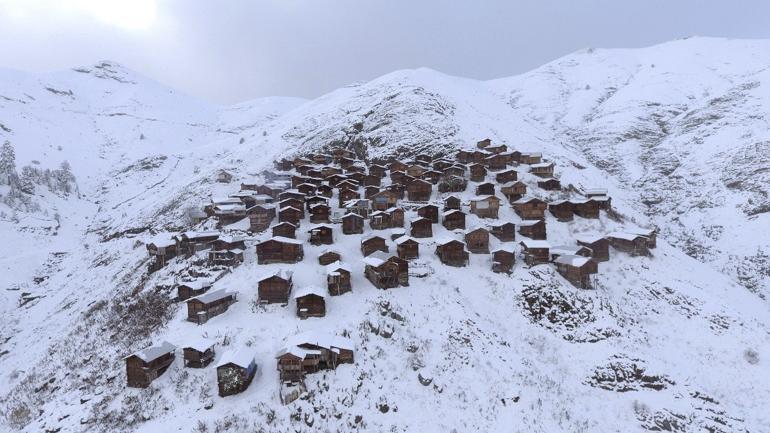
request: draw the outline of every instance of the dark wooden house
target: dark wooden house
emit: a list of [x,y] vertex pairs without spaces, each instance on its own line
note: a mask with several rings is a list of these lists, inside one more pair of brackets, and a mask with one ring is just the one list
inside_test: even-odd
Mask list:
[[386,166],[378,164],[371,164],[369,167],[369,174],[382,178],[386,176],[388,169]]
[[572,204],[567,200],[557,200],[548,204],[548,209],[551,214],[559,221],[564,222],[571,221],[575,218],[572,209]]
[[299,226],[300,222],[304,217],[304,212],[302,209],[289,206],[280,209],[278,213],[278,218],[279,222],[289,222],[293,224]]
[[[652,249],[656,248],[657,229],[649,229],[641,228],[639,229],[628,229],[627,232],[645,237],[648,249]],[[593,201],[594,199],[590,199]]]
[[314,206],[320,204],[329,205],[329,199],[321,195],[314,195],[306,198],[305,203],[307,211],[311,211]]
[[276,216],[276,209],[274,205],[270,204],[266,204],[264,205],[257,205],[247,210],[247,214],[250,222],[250,231],[255,232],[260,232],[266,230],[270,225],[272,221]]
[[213,291],[209,291],[194,298],[190,298],[187,302],[187,320],[199,324],[205,323],[210,319],[227,311],[230,305],[237,301],[237,293],[228,291],[224,289]]
[[328,199],[332,197],[333,195],[333,187],[329,185],[324,184],[319,186],[316,191],[316,194],[327,198]]
[[371,200],[379,191],[380,193],[380,188],[376,186],[365,186],[364,189],[364,198],[367,199]]
[[304,257],[304,252],[302,242],[294,239],[281,237],[274,237],[257,244],[256,249],[258,264],[285,263],[296,263],[301,261]]
[[205,293],[212,287],[212,281],[208,279],[202,279],[202,278],[188,282],[182,282],[177,285],[177,300],[183,301],[193,297],[195,297]]
[[333,250],[327,249],[322,252],[318,257],[319,264],[325,266],[335,262],[341,260],[341,254],[338,252]]
[[407,176],[405,172],[400,170],[398,171],[391,171],[390,174],[390,178],[392,183],[396,183],[405,184],[404,180]]
[[489,253],[489,231],[481,226],[467,230],[465,233],[464,238],[467,249],[472,253]]
[[446,197],[443,202],[444,204],[443,211],[454,210],[460,210],[461,208],[461,201],[458,197],[451,195],[447,197]]
[[559,180],[554,178],[547,178],[537,182],[538,187],[545,190],[553,191],[557,191],[561,189],[561,184]]
[[286,270],[278,270],[261,278],[258,282],[258,302],[267,304],[272,303],[278,303],[287,304],[293,288],[293,272]]
[[545,211],[547,207],[547,203],[538,198],[532,197],[524,197],[512,203],[515,213],[523,219],[541,219],[545,217]]
[[293,296],[296,303],[296,313],[299,318],[304,319],[311,317],[324,317],[326,312],[326,304],[325,300],[326,296],[326,291],[314,286],[310,286],[298,290]]
[[392,228],[392,218],[390,214],[384,211],[374,211],[370,216],[369,221],[370,227],[374,230],[383,230],[387,229]]
[[427,204],[417,208],[418,216],[425,218],[429,220],[434,224],[439,224],[439,209],[437,205],[431,204]]
[[272,237],[283,237],[292,239],[296,239],[296,232],[297,226],[289,222],[281,222],[272,227]]
[[351,269],[345,264],[339,261],[326,265],[327,290],[331,296],[336,296],[352,291],[351,274]]
[[421,177],[424,180],[428,181],[432,184],[437,184],[441,179],[444,176],[442,172],[435,170],[430,169],[424,172]]
[[539,219],[533,220],[522,220],[518,225],[518,230],[520,235],[536,240],[543,240],[547,239],[547,233],[545,220]]
[[398,207],[393,207],[384,211],[391,217],[391,225],[393,228],[404,227],[404,217],[405,213],[403,209]]
[[508,163],[508,158],[504,155],[500,153],[496,153],[485,157],[483,161],[484,165],[491,170],[502,170],[506,168]]
[[522,182],[518,181],[511,181],[500,186],[500,190],[503,195],[507,198],[510,203],[513,203],[522,198],[526,194],[527,190],[526,184]]
[[467,188],[467,181],[464,177],[453,175],[445,176],[439,183],[437,187],[438,191],[442,193],[453,192],[464,192]]
[[362,199],[358,198],[345,202],[344,206],[347,212],[355,213],[367,219],[371,208],[371,201],[367,199]]
[[607,235],[606,238],[612,247],[620,251],[628,253],[635,256],[640,255],[649,255],[648,243],[645,237],[637,234],[624,232],[615,232]]
[[408,166],[405,171],[406,174],[415,178],[420,178],[428,169],[424,166],[417,164],[413,164],[409,166]]
[[398,193],[390,190],[383,190],[378,192],[371,197],[371,205],[373,210],[379,210],[383,211],[388,209],[397,205],[398,197]]
[[476,195],[494,195],[495,193],[495,184],[491,182],[484,182],[477,185],[476,190]]
[[493,195],[487,196],[479,196],[473,197],[470,201],[470,212],[481,218],[491,218],[495,219],[498,218],[498,213],[500,205],[500,199]]
[[388,252],[388,248],[385,239],[379,236],[369,236],[361,241],[361,251],[363,256],[365,257],[370,255],[376,251],[382,251],[386,253]]
[[592,199],[571,199],[570,201],[574,214],[584,218],[589,218],[594,219],[599,218],[600,211],[599,210],[599,204]]
[[511,222],[502,222],[490,226],[490,234],[502,242],[510,242],[515,240],[515,224]]
[[476,182],[483,182],[487,174],[487,170],[485,166],[481,164],[475,163],[470,165],[469,166],[470,180]]
[[312,206],[310,210],[310,223],[330,223],[330,218],[331,208],[325,204],[320,203]]
[[520,156],[520,164],[526,164],[530,165],[537,164],[541,163],[542,157],[542,153],[536,152],[538,153],[522,153]]
[[330,245],[334,243],[333,238],[333,230],[331,226],[322,224],[312,228],[308,231],[309,235],[309,243],[312,245]]
[[453,210],[448,210],[442,213],[442,224],[447,230],[466,229],[466,217],[465,213],[461,211],[456,209],[451,209]]
[[398,171],[405,172],[408,166],[404,163],[400,161],[392,161],[388,166],[389,171],[392,173]]
[[184,366],[188,368],[203,368],[210,364],[214,359],[215,355],[214,342],[201,338],[190,341],[182,346]]
[[208,252],[208,259],[207,261],[210,266],[224,266],[235,267],[244,262],[244,250],[240,248],[232,248],[234,249],[220,250],[212,250]]
[[358,214],[352,213],[348,213],[342,217],[342,228],[343,234],[347,235],[354,234],[362,234],[364,230],[364,218]]
[[578,235],[576,239],[577,244],[589,248],[591,251],[591,256],[593,260],[600,262],[609,261],[610,257],[609,250],[609,240],[599,235]]
[[150,267],[151,272],[159,269],[165,266],[168,262],[170,260],[177,256],[177,241],[171,238],[164,236],[160,236],[146,244],[146,247],[151,260]]
[[553,162],[545,162],[543,163],[539,163],[530,165],[530,172],[535,175],[539,177],[546,178],[553,178],[555,165]]
[[344,204],[353,200],[360,199],[361,197],[357,190],[348,189],[344,189],[339,191],[338,198],[338,205],[341,209],[346,205]]
[[432,191],[432,185],[430,182],[420,179],[416,179],[407,185],[406,192],[407,190],[407,196],[410,201],[429,201]]
[[518,180],[518,175],[517,171],[513,169],[506,170],[496,173],[495,178],[498,184],[503,184],[513,182]]
[[124,358],[126,364],[127,386],[137,388],[147,388],[151,382],[164,374],[175,359],[175,346],[167,342],[164,342],[159,345],[146,348]]
[[561,255],[553,261],[559,273],[572,284],[579,288],[588,289],[593,287],[593,280],[592,276],[599,272],[597,262],[586,257],[574,255]]
[[515,262],[515,253],[513,247],[501,247],[492,251],[492,271],[496,273],[504,273],[511,274]]
[[428,238],[433,236],[432,227],[432,222],[428,218],[418,217],[410,221],[410,236],[417,238]]
[[524,262],[529,266],[532,266],[540,264],[546,264],[550,262],[550,255],[549,253],[550,245],[547,241],[541,240],[524,240],[519,243],[522,247],[522,254],[524,258]]
[[577,245],[558,245],[554,246],[551,246],[549,253],[551,257],[551,261],[556,260],[560,256],[581,256],[591,258],[592,251],[588,247]]
[[415,239],[411,237],[407,236],[403,236],[395,240],[397,247],[397,251],[398,257],[402,259],[407,260],[415,259],[419,257],[419,242]]
[[298,185],[297,184],[296,188],[299,192],[307,196],[311,196],[316,194],[317,188],[317,186],[311,183],[302,183]]
[[245,347],[226,353],[221,359],[216,368],[217,372],[218,392],[219,396],[223,397],[240,393],[246,390],[255,376],[257,370],[257,366],[252,348]]
[[372,256],[364,258],[365,269],[364,273],[366,278],[377,288],[382,289],[394,288],[400,286],[399,277],[399,265],[392,261],[379,257]]
[[437,241],[436,254],[443,264],[456,267],[463,267],[467,265],[469,260],[469,253],[466,251],[464,243],[460,241],[452,239],[439,239]]

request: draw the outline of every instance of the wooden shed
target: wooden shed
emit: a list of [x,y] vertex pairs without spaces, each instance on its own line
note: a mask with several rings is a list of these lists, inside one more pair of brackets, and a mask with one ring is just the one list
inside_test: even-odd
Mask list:
[[352,291],[351,274],[351,269],[345,264],[339,261],[337,261],[326,266],[327,289],[330,295],[336,296]]
[[369,169],[369,174],[383,178],[385,177],[388,170],[386,166],[378,164],[371,164],[368,169]]
[[145,245],[151,260],[150,267],[151,272],[155,271],[165,266],[167,262],[177,256],[177,241],[166,236],[158,236],[154,239]]
[[328,199],[330,199],[333,195],[333,187],[329,185],[324,184],[317,187],[316,194],[327,198]]
[[502,170],[506,168],[509,160],[506,156],[500,153],[495,153],[484,158],[483,163],[491,170]]
[[318,261],[320,265],[326,266],[327,265],[341,260],[341,254],[337,251],[327,249],[322,252],[318,257]]
[[348,212],[357,214],[367,219],[370,211],[371,201],[367,199],[361,199],[359,198],[357,199],[350,200],[344,203],[344,207]]
[[392,218],[390,214],[384,211],[375,211],[370,215],[369,222],[371,229],[376,230],[383,230],[387,229],[392,228]]
[[342,217],[342,228],[343,234],[347,235],[356,234],[362,234],[364,230],[364,218],[358,214],[352,213],[348,213]]
[[330,223],[330,218],[331,208],[325,204],[314,204],[310,210],[310,223]]
[[542,153],[538,152],[531,153],[521,153],[520,158],[520,164],[526,164],[530,165],[537,164],[541,163],[542,157]]
[[403,209],[398,207],[394,207],[388,209],[384,212],[391,216],[391,226],[394,228],[404,227],[404,219],[405,213]]
[[293,288],[293,271],[280,269],[273,272],[262,277],[258,282],[258,303],[276,303],[287,304]]
[[609,241],[604,237],[597,235],[577,235],[576,240],[577,244],[589,248],[591,251],[591,256],[594,261],[600,262],[609,261],[610,257],[609,252]]
[[461,201],[457,196],[449,195],[451,196],[445,197],[443,202],[444,204],[443,211],[454,210],[460,210],[461,208]]
[[584,257],[591,258],[592,251],[588,247],[577,245],[558,245],[554,246],[551,246],[549,253],[552,261],[556,260],[560,256],[580,256]]
[[492,252],[492,271],[496,273],[504,273],[511,274],[515,262],[515,253],[512,246],[504,246],[496,249]]
[[656,248],[657,229],[647,229],[643,228],[635,229],[627,229],[627,232],[633,234],[640,235],[646,238],[646,242],[648,249],[652,249]]
[[470,180],[476,182],[483,182],[487,174],[487,170],[485,166],[477,163],[474,163],[469,165]]
[[317,186],[311,183],[304,182],[296,186],[297,191],[307,196],[311,196],[316,194],[317,188]]
[[464,177],[453,175],[445,176],[439,183],[437,187],[438,191],[442,193],[453,192],[464,192],[467,188],[467,181]]
[[516,170],[513,169],[509,169],[496,173],[495,178],[497,183],[502,184],[513,182],[518,180],[518,174]]
[[477,196],[470,199],[470,212],[481,218],[491,218],[495,219],[498,218],[498,213],[500,205],[500,199],[493,195],[489,195],[485,196]]
[[439,224],[439,207],[433,204],[427,204],[420,206],[417,210],[418,216],[425,218],[429,220],[434,224]]
[[398,199],[398,193],[390,190],[383,190],[378,192],[371,197],[371,203],[372,209],[377,210],[383,211],[392,207],[396,206]]
[[345,203],[349,202],[356,199],[362,198],[357,190],[349,189],[340,189],[338,196],[338,206],[341,208],[345,207]]
[[311,211],[314,206],[320,204],[329,205],[329,200],[327,197],[320,195],[313,195],[306,198],[305,203],[307,211]]
[[406,168],[405,173],[410,176],[417,178],[420,178],[428,169],[428,168],[422,165],[416,164],[412,164]]
[[404,184],[404,181],[407,175],[404,171],[391,171],[390,174],[390,178],[392,183],[395,183]]
[[545,190],[553,191],[557,191],[561,189],[561,184],[559,180],[553,177],[540,180],[537,183],[538,187]]
[[298,290],[293,296],[296,303],[296,313],[299,318],[304,319],[311,317],[324,317],[326,312],[326,304],[325,300],[326,296],[326,291],[314,286],[309,286]]
[[564,222],[571,221],[575,218],[572,209],[572,204],[567,200],[563,200],[554,201],[548,204],[548,209],[551,214],[559,221]]
[[365,271],[364,270],[365,276],[376,288],[383,289],[394,288],[399,286],[399,267],[397,263],[375,256],[364,257]]
[[289,222],[281,222],[272,227],[272,237],[283,237],[292,239],[296,239],[296,232],[297,226]]
[[388,252],[388,248],[385,239],[379,236],[369,236],[361,241],[361,252],[364,257],[368,256],[376,251],[382,251],[386,253]]
[[647,238],[638,234],[623,232],[615,232],[607,235],[606,238],[611,246],[620,251],[628,253],[635,256],[640,255],[649,255],[648,242]]
[[598,267],[597,262],[586,257],[575,255],[561,255],[553,261],[559,273],[572,284],[579,288],[588,289],[594,286],[592,276],[598,273]]
[[168,342],[164,342],[159,345],[149,347],[125,357],[126,366],[127,386],[137,388],[147,388],[151,382],[164,374],[175,359],[175,346]]
[[417,238],[428,238],[433,236],[432,227],[432,223],[429,219],[421,217],[416,218],[411,220],[410,225],[410,236]]
[[365,186],[364,189],[364,198],[367,199],[371,200],[377,193],[381,191],[379,187],[375,186]]
[[215,355],[214,342],[202,338],[198,338],[187,342],[186,344],[182,346],[184,366],[188,368],[203,368],[210,364],[214,359]]
[[407,196],[410,201],[429,201],[432,191],[432,185],[430,182],[420,179],[416,179],[406,186]]
[[213,250],[208,252],[208,259],[207,261],[210,266],[224,266],[235,267],[244,262],[244,250],[239,248],[232,248],[234,249],[222,250]]
[[500,190],[503,195],[508,199],[509,203],[513,203],[520,199],[527,193],[527,189],[526,185],[522,182],[518,181],[511,181],[500,186]]
[[494,195],[495,193],[495,184],[491,182],[484,182],[477,185],[476,190],[476,195]]
[[469,254],[466,250],[463,242],[453,239],[437,239],[436,255],[437,255],[443,264],[456,267],[463,267],[467,265],[469,260]]
[[466,225],[466,214],[460,210],[452,209],[454,210],[449,210],[442,213],[442,225],[448,230],[465,229]]
[[489,231],[482,227],[477,227],[469,229],[465,233],[464,238],[467,249],[472,253],[489,253]]
[[262,205],[256,205],[251,208],[247,209],[247,213],[250,223],[250,231],[255,232],[260,232],[266,230],[276,216],[276,209],[274,205],[270,204],[266,204]]
[[533,220],[523,220],[518,224],[518,228],[519,234],[530,238],[536,240],[543,240],[547,239],[547,235],[546,224],[545,220],[539,219]]
[[278,218],[279,222],[289,222],[293,224],[299,226],[300,222],[304,217],[304,211],[301,209],[289,206],[291,207],[285,207],[280,209],[278,213]]
[[315,226],[308,230],[309,236],[309,243],[312,245],[330,245],[334,243],[333,236],[333,228],[329,225],[324,224],[320,224]]
[[398,171],[405,172],[408,166],[404,163],[400,161],[392,161],[388,166],[389,171],[392,173]]
[[528,266],[532,266],[540,264],[546,264],[550,262],[550,256],[549,252],[550,248],[550,244],[546,241],[542,240],[523,240],[519,243],[522,247],[522,254],[524,258],[524,261]]
[[545,217],[545,211],[547,208],[547,203],[539,198],[531,197],[524,197],[513,202],[513,207],[516,214],[523,219],[541,219]]
[[516,228],[514,223],[510,222],[501,222],[503,223],[492,224],[490,227],[490,234],[502,242],[510,242],[515,240],[515,234]]
[[594,219],[599,218],[600,211],[599,210],[599,203],[591,199],[571,199],[570,201],[574,214],[584,218],[589,218]]
[[530,164],[530,172],[535,175],[539,177],[546,178],[553,178],[555,165],[553,162],[542,162],[544,163]]
[[223,397],[240,393],[246,390],[255,376],[257,370],[257,366],[254,354],[251,348],[244,347],[227,353],[221,359],[216,368],[217,372],[218,392],[220,397]]
[[402,259],[407,260],[415,259],[419,257],[419,242],[415,239],[411,237],[407,236],[403,236],[395,240],[397,247],[397,251],[398,257]]
[[302,241],[289,238],[275,236],[267,240],[261,242],[256,245],[256,251],[258,264],[285,263],[296,263],[301,261],[304,257],[304,253]]
[[205,293],[212,287],[212,281],[208,279],[200,278],[193,281],[186,282],[182,282],[177,285],[177,300],[183,301],[193,297],[195,297]]
[[187,320],[199,324],[205,323],[210,319],[227,311],[230,305],[237,301],[237,293],[228,291],[224,289],[213,291],[209,291],[194,298],[190,298],[187,302]]
[[430,169],[432,170],[428,170],[423,173],[421,178],[428,181],[432,184],[437,184],[441,179],[444,176],[442,172],[435,170]]

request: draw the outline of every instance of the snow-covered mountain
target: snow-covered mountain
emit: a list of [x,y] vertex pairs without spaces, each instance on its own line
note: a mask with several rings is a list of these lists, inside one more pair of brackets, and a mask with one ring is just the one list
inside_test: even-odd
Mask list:
[[[636,50],[587,50],[564,57],[524,75],[485,82],[449,76],[427,69],[398,71],[366,83],[354,84],[309,101],[293,98],[267,98],[227,107],[214,106],[162,86],[111,62],[44,75],[0,70],[0,142],[8,140],[16,151],[16,164],[55,168],[66,159],[78,184],[77,194],[34,188],[39,209],[18,209],[1,203],[0,233],[6,246],[1,252],[0,405],[8,426],[29,431],[317,431],[725,431],[764,431],[770,423],[764,403],[770,399],[768,294],[770,290],[769,183],[770,42],[694,38]],[[327,317],[299,322],[288,308],[252,307],[256,279],[265,272],[247,251],[247,262],[216,284],[240,292],[241,300],[226,314],[200,327],[184,322],[183,305],[172,303],[166,287],[185,271],[181,262],[148,277],[144,242],[157,233],[190,228],[186,210],[255,180],[277,158],[335,146],[347,146],[363,158],[422,153],[447,154],[487,137],[521,151],[539,151],[555,162],[563,185],[608,188],[624,222],[604,218],[564,224],[549,220],[549,239],[566,243],[575,232],[608,231],[625,223],[660,228],[659,246],[652,258],[633,258],[618,254],[600,268],[600,285],[596,291],[578,291],[549,268],[517,266],[511,278],[490,273],[486,258],[473,256],[471,268],[448,269],[433,261],[430,243],[422,249],[424,275],[405,288],[378,292],[363,279],[355,240],[339,241],[354,268],[354,293],[332,300]],[[125,389],[122,357],[156,340],[177,341],[200,334],[232,346],[251,346],[258,355],[260,375],[246,393],[224,399],[216,397],[213,372],[174,368],[146,390]],[[273,356],[289,334],[314,328],[349,333],[357,346],[357,364],[310,378],[309,395],[285,407],[279,403]],[[309,249],[299,284],[320,284],[314,249]],[[232,184],[216,183],[215,174],[222,168],[236,175]]]

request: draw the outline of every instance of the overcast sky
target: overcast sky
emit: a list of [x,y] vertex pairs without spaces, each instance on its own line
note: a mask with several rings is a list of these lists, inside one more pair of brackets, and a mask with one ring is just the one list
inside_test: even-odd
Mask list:
[[231,103],[259,97],[276,95],[314,97],[354,81],[368,80],[397,69],[425,66],[455,75],[483,79],[512,75],[526,71],[561,56],[586,47],[641,47],[690,35],[753,38],[770,38],[770,0],[722,1],[698,0],[532,0],[447,1],[427,0],[0,0],[0,67],[34,71],[44,71],[90,64],[103,59],[113,60],[168,85],[215,102]]

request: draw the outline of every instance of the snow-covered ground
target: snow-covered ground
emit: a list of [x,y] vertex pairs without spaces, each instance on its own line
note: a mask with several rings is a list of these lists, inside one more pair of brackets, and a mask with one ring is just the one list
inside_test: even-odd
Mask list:
[[[0,70],[0,141],[9,140],[16,150],[18,167],[36,160],[46,168],[69,160],[80,192],[66,196],[39,192],[40,210],[0,220],[0,235],[7,247],[1,251],[0,404],[8,426],[67,431],[215,431],[343,431],[648,431],[763,431],[770,422],[764,403],[770,398],[768,304],[763,300],[769,289],[767,192],[768,154],[768,42],[689,39],[638,50],[590,50],[570,55],[524,75],[486,82],[448,76],[431,70],[398,71],[370,82],[348,86],[311,101],[272,97],[221,108],[175,92],[112,63],[43,75]],[[415,270],[425,271],[426,277],[412,277],[410,286],[381,292],[364,280],[357,236],[345,236],[335,228],[336,247],[353,269],[353,293],[329,299],[326,318],[299,321],[291,307],[254,307],[257,278],[280,265],[256,265],[252,238],[245,263],[214,286],[239,291],[239,302],[201,327],[184,321],[184,304],[171,304],[168,289],[190,263],[178,261],[147,278],[144,241],[158,233],[190,228],[184,210],[237,190],[239,182],[257,180],[273,159],[331,145],[346,145],[363,157],[429,152],[448,153],[486,137],[523,151],[540,151],[555,162],[563,186],[608,188],[623,223],[606,218],[560,223],[548,217],[549,243],[569,245],[576,234],[655,224],[662,230],[653,258],[633,257],[613,252],[611,262],[602,264],[596,291],[577,291],[546,265],[528,269],[517,263],[512,277],[491,273],[488,255],[472,255],[469,268],[451,269],[435,261],[433,240],[424,241]],[[183,369],[180,360],[147,390],[126,389],[122,356],[163,338],[177,344],[200,335],[219,342],[219,356],[231,347],[251,346],[258,355],[259,374],[246,393],[222,399],[216,396],[215,371]],[[308,377],[309,395],[287,406],[280,405],[274,356],[289,335],[309,329],[348,332],[356,345],[356,363]],[[315,260],[322,248],[305,245],[305,261],[293,267],[297,286],[323,285],[323,269]],[[231,185],[214,182],[221,167],[236,175]],[[625,373],[629,390],[621,393],[609,377]],[[517,223],[519,219],[506,207],[500,217]],[[309,223],[304,221],[298,236],[305,239]],[[433,234],[447,235],[439,224]]]

